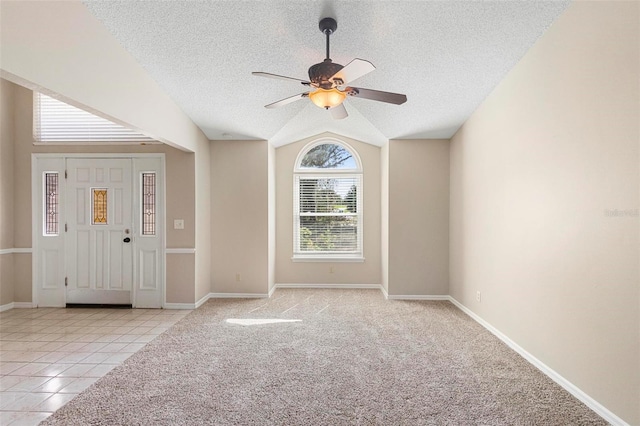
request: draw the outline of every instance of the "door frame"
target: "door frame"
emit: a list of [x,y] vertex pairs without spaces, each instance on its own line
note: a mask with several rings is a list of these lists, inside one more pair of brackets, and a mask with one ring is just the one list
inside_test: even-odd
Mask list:
[[[137,241],[140,237],[140,226],[138,218],[141,213],[140,198],[141,188],[137,188],[138,175],[143,172],[152,171],[156,173],[156,204],[157,212],[156,219],[157,245],[157,274],[156,281],[159,286],[159,308],[164,308],[166,304],[166,173],[164,153],[33,153],[31,157],[32,229],[32,307],[54,306],[62,307],[66,306],[66,289],[63,282],[66,272],[65,248],[67,235],[64,231],[66,215],[64,208],[66,200],[64,177],[67,158],[106,159],[132,159],[132,182],[133,252],[133,268],[132,305],[135,309],[141,287],[140,282],[143,278],[141,274],[139,249]],[[46,260],[40,251],[46,246],[44,239],[51,238],[42,236],[43,216],[43,181],[42,174],[49,171],[60,173],[59,207],[59,232],[56,246],[60,254],[57,259],[57,266],[61,268],[61,273],[57,273],[55,288],[51,287],[53,292],[58,292],[57,301],[52,304],[41,305],[40,289],[44,273],[42,269]],[[155,163],[155,167],[144,167],[150,163]]]

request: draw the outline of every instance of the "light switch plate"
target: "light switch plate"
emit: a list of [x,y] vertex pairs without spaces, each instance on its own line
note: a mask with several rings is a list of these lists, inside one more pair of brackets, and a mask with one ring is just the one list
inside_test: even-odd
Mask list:
[[174,222],[174,229],[184,229],[184,220],[182,219],[175,219]]

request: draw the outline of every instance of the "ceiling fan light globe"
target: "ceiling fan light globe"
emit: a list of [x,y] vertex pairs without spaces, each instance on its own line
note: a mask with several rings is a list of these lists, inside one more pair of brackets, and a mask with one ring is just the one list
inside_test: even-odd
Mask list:
[[313,103],[319,107],[326,109],[332,108],[339,105],[343,102],[346,97],[345,93],[334,88],[328,90],[320,88],[309,94],[309,97]]

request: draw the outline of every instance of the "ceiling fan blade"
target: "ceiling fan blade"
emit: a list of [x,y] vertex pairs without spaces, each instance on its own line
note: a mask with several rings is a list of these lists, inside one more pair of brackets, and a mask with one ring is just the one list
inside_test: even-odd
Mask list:
[[384,102],[399,105],[405,103],[407,99],[406,95],[394,93],[375,90],[359,88],[355,87],[348,87],[344,90],[351,96],[358,97],[366,99]]
[[339,105],[329,109],[330,112],[334,120],[335,119],[343,119],[349,116],[344,105],[344,102]]
[[282,99],[273,103],[266,105],[265,104],[265,108],[275,108],[283,106],[296,101],[303,98],[308,97],[309,93],[310,92],[305,92],[286,98]]
[[336,85],[342,86],[341,85],[347,84],[363,76],[376,69],[375,67],[371,62],[364,60],[356,58],[350,62],[339,71],[334,74],[329,80],[332,81],[339,80],[343,81],[340,84],[338,81]]
[[252,72],[252,75],[257,76],[276,79],[292,81],[296,81],[299,82],[304,85],[308,85],[312,84],[308,81],[290,77],[269,73],[263,72]]

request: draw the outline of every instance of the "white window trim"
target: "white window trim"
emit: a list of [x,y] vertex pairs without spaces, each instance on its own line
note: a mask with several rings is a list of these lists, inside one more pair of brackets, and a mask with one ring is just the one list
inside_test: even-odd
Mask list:
[[[294,164],[293,193],[293,254],[291,260],[295,262],[364,262],[363,231],[364,225],[363,204],[364,178],[361,160],[356,150],[348,144],[340,140],[331,138],[323,138],[311,142],[301,149]],[[360,181],[357,193],[357,210],[358,224],[357,243],[360,251],[350,253],[338,252],[300,252],[299,227],[300,209],[299,198],[299,184],[300,178],[325,178],[333,175],[337,177],[352,178],[356,177]],[[350,152],[356,164],[356,168],[335,169],[303,168],[299,167],[305,155],[315,147],[324,144],[336,144],[342,146]]]
[[[322,170],[322,174],[329,173],[329,174],[336,173],[340,174],[347,173],[356,173],[363,174],[363,169],[362,164],[358,154],[350,145],[337,139],[329,138],[323,138],[311,142],[301,149],[294,164],[294,174],[304,173],[317,174]],[[305,155],[314,148],[324,144],[335,144],[340,145],[347,149],[352,155],[356,163],[357,168],[329,169],[323,169],[301,168],[299,167]]]

